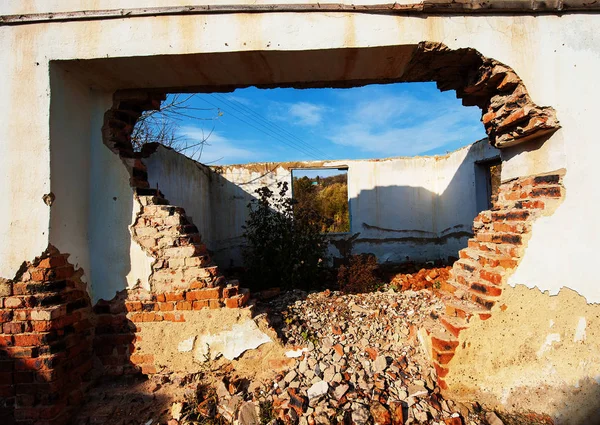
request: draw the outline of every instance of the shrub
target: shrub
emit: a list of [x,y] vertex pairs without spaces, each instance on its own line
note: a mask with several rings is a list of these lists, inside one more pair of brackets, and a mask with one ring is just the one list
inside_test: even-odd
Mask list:
[[341,291],[349,293],[361,293],[374,291],[379,287],[380,281],[377,271],[378,267],[377,261],[375,256],[370,254],[351,255],[348,266],[342,265],[338,271],[338,283]]
[[298,207],[293,199],[287,196],[288,188],[287,182],[279,182],[276,187],[279,191],[277,195],[267,187],[257,189],[258,198],[249,202],[250,215],[244,227],[244,236],[246,240],[246,246],[244,250],[244,261],[246,269],[245,283],[253,289],[262,289],[272,287],[280,287],[284,289],[298,288],[309,289],[317,285],[322,269],[326,263],[327,243],[325,235],[320,233],[324,220],[315,209],[308,207]]

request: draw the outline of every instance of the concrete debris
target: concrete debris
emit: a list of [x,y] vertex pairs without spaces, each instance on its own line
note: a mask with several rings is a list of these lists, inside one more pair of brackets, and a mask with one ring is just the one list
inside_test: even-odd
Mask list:
[[301,357],[307,350],[308,352],[307,348],[301,348],[294,350],[290,350],[285,353],[286,357],[291,358],[296,358]]
[[200,362],[217,359],[221,356],[229,360],[234,360],[248,350],[255,349],[264,344],[272,341],[270,337],[260,330],[252,319],[240,324],[233,324],[231,331],[224,331],[214,335],[211,334],[199,336],[194,353],[194,358]]
[[317,398],[327,393],[329,386],[326,381],[319,381],[315,383],[307,390],[307,394],[309,399]]
[[[337,292],[307,294],[298,290],[285,293],[261,305],[269,312],[269,320],[290,347],[306,346],[290,369],[281,372],[259,386],[251,385],[254,390],[231,393],[217,387],[220,405],[227,406],[235,396],[241,396],[268,417],[276,418],[274,424],[310,425],[351,423],[362,424],[397,425],[401,424],[474,425],[484,424],[483,420],[468,411],[464,414],[460,413],[458,404],[441,396],[435,371],[418,345],[417,330],[431,314],[440,314],[444,304],[430,291],[378,292],[364,294],[344,295]],[[263,412],[264,406],[270,406],[271,411]]]
[[181,419],[183,408],[183,403],[179,402],[173,403],[171,409],[171,417],[177,421]]

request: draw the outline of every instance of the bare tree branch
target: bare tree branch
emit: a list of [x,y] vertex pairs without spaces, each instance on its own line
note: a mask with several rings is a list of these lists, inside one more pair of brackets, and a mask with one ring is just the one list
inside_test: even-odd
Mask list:
[[186,95],[176,94],[168,97],[161,105],[159,110],[153,110],[145,111],[136,123],[131,136],[131,140],[135,151],[140,151],[146,143],[159,143],[193,159],[199,161],[208,139],[214,131],[214,123],[208,134],[204,135],[204,129],[200,127],[203,137],[199,140],[191,140],[180,134],[179,129],[179,123],[185,120],[200,121],[215,121],[224,114],[217,108],[199,108],[189,105],[195,94]]

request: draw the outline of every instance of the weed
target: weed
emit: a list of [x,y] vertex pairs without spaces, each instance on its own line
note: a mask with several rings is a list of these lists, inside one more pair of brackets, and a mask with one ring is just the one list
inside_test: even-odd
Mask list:
[[374,255],[368,254],[363,254],[359,255],[355,255],[350,258],[348,266],[341,266],[338,271],[338,283],[341,291],[349,293],[358,293],[371,292],[377,289],[380,284],[380,280],[377,275],[378,264]]

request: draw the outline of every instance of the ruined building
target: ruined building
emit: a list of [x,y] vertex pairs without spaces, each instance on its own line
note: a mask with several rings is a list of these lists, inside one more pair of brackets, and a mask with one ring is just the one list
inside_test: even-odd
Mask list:
[[[172,0],[134,1],[93,0],[32,2],[10,0],[0,4],[0,56],[4,74],[0,82],[0,200],[0,418],[23,424],[65,424],[96,375],[156,374],[155,354],[138,335],[157,322],[174,332],[205,309],[238,309],[246,305],[250,293],[225,277],[217,264],[239,261],[238,230],[244,219],[241,198],[253,192],[236,184],[233,174],[262,175],[259,166],[204,171],[164,147],[134,152],[129,138],[141,112],[158,107],[167,92],[223,92],[242,87],[349,87],[374,83],[435,81],[441,90],[454,90],[464,105],[478,105],[489,138],[442,157],[318,163],[348,169],[352,221],[351,236],[332,241],[333,255],[373,251],[382,261],[397,260],[408,250],[421,259],[459,254],[447,287],[446,312],[418,333],[445,391],[457,399],[472,397],[508,408],[543,411],[568,423],[593,423],[600,393],[600,288],[596,271],[600,192],[593,176],[599,152],[595,102],[600,95],[600,4],[580,1],[432,1],[387,4],[284,4],[231,2],[227,5]],[[502,167],[498,196],[489,209],[479,181],[484,163],[500,159]],[[418,198],[402,216],[377,221],[371,206],[380,195],[404,202]],[[282,164],[277,171],[282,177],[298,164]],[[392,217],[382,204],[381,216]]]

